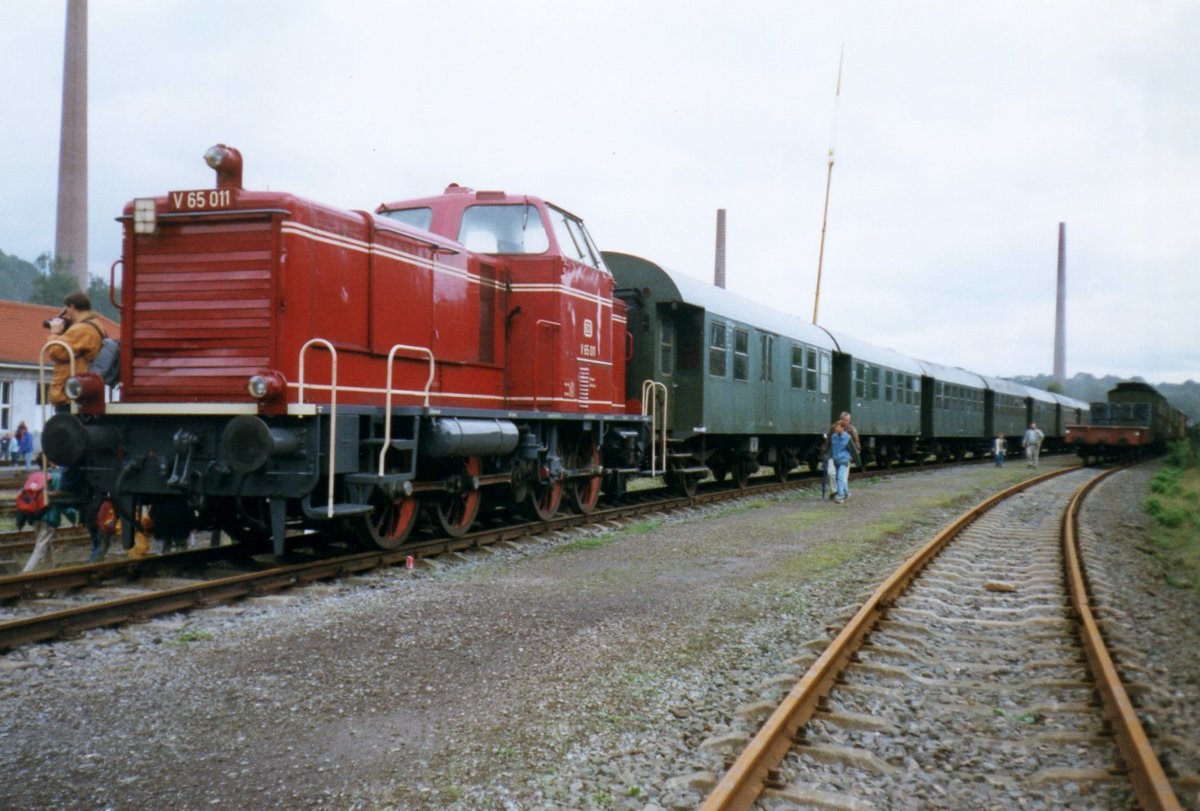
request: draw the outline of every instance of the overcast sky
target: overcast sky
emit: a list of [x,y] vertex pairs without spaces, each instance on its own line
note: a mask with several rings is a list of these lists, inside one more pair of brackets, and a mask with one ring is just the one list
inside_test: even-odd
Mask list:
[[[1154,383],[1200,378],[1200,2],[1102,0],[1007,3],[758,1],[357,0],[102,0],[89,7],[89,268],[104,277],[121,250],[118,217],[127,199],[214,184],[202,152],[220,141],[243,151],[246,187],[284,190],[353,210],[439,192],[449,183],[540,195],[583,217],[601,248],[638,254],[697,278],[712,280],[716,209],[728,211],[728,289],[811,320],[830,143],[835,151],[819,323],[906,354],[993,375],[1048,373],[1052,370],[1058,223],[1067,223],[1067,373],[1139,375]],[[0,0],[0,93],[4,131],[0,162],[0,251],[30,260],[53,249],[66,0]],[[845,50],[840,102],[834,94],[841,48]]]

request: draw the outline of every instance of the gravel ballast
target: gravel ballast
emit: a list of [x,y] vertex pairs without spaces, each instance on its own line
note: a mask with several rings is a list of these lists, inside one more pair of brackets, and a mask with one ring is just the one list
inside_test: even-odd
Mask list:
[[[778,696],[777,676],[799,677],[813,641],[850,613],[879,580],[955,515],[995,490],[1032,473],[1019,462],[1000,469],[987,465],[853,482],[853,498],[839,507],[811,489],[560,535],[411,572],[394,569],[225,607],[22,649],[0,656],[0,751],[5,767],[0,806],[10,808],[680,809],[697,808],[725,757],[735,751],[740,709]],[[1139,507],[1150,471],[1142,469],[1108,484],[1095,534],[1118,548],[1104,564],[1123,612],[1157,622],[1153,634],[1200,628],[1193,594],[1166,586],[1144,549],[1146,526]],[[1140,664],[1167,691],[1169,712],[1185,716],[1194,753],[1200,703],[1200,664],[1194,637],[1182,645],[1148,644]],[[1072,460],[1043,460],[1043,469]]]

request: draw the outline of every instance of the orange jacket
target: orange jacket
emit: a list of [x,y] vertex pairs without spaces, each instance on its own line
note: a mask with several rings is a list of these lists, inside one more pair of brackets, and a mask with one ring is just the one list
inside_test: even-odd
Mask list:
[[103,328],[97,320],[96,312],[88,312],[62,334],[50,337],[50,341],[58,340],[67,343],[74,350],[75,360],[75,369],[73,373],[69,368],[69,357],[67,352],[62,346],[52,345],[45,354],[54,362],[53,378],[50,385],[49,398],[51,405],[62,405],[70,403],[64,392],[64,383],[72,373],[81,374],[86,372],[89,364],[97,355],[101,347],[103,339]]

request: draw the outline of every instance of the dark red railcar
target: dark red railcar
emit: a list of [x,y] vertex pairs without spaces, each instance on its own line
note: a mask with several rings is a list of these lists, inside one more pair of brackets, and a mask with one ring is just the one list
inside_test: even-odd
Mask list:
[[1064,440],[1086,461],[1105,461],[1163,452],[1168,443],[1184,438],[1186,431],[1186,416],[1151,385],[1140,382],[1120,383],[1110,391],[1106,402],[1098,402],[1091,405],[1089,424],[1067,426]]
[[238,151],[218,144],[204,156],[218,176],[214,189],[176,191],[127,204],[122,265],[122,380],[119,403],[82,395],[70,415],[58,415],[47,425],[45,443],[52,459],[83,468],[93,493],[114,492],[127,515],[141,504],[186,498],[201,525],[223,529],[240,538],[271,539],[282,552],[287,526],[347,521],[370,543],[390,549],[409,536],[422,506],[446,533],[467,532],[488,488],[544,517],[556,512],[564,492],[584,512],[595,507],[605,471],[615,484],[638,468],[643,418],[624,412],[625,305],[613,298],[613,281],[579,218],[536,198],[450,187],[445,194],[371,212],[339,210],[291,194],[243,189]]

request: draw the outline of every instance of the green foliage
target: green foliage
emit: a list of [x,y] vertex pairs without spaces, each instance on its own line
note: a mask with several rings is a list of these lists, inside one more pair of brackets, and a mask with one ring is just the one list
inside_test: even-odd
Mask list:
[[[52,306],[60,306],[65,296],[79,288],[71,271],[72,262],[53,257],[50,252],[44,252],[32,263],[0,252],[0,297],[8,300]],[[92,302],[94,310],[116,321],[120,322],[120,312],[110,301],[108,281],[99,277],[91,276],[86,291]],[[115,297],[119,300],[120,288]]]
[[1176,453],[1173,448],[1172,457],[1190,455],[1191,465],[1166,464],[1150,481],[1152,495],[1143,500],[1143,508],[1153,521],[1151,536],[1155,556],[1162,567],[1165,579],[1173,585],[1192,589],[1200,596],[1200,468],[1196,463],[1194,453],[1182,451]]
[[38,269],[34,264],[14,256],[9,256],[0,251],[0,290],[4,291],[3,297],[14,301],[28,301],[33,289],[34,284],[40,275]]

